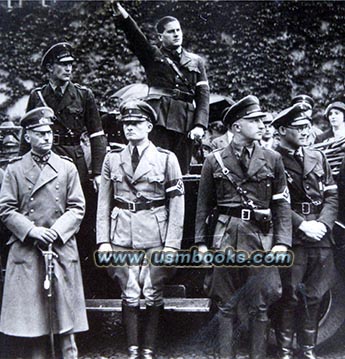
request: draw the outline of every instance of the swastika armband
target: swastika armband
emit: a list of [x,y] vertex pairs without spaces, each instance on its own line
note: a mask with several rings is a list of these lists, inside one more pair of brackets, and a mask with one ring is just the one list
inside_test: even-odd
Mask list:
[[174,179],[176,180],[168,181],[166,184],[166,194],[169,196],[167,197],[172,197],[177,196],[184,195],[184,185],[182,179]]
[[285,187],[283,191],[283,192],[276,194],[275,193],[272,197],[272,200],[286,200],[289,204],[290,202],[290,196],[289,192],[288,187]]

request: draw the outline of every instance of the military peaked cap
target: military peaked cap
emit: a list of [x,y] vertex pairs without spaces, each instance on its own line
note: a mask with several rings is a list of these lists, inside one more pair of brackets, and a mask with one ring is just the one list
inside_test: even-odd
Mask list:
[[54,115],[54,111],[51,108],[47,107],[40,107],[32,110],[26,113],[22,118],[20,122],[21,126],[25,128],[26,129],[31,129],[42,126],[47,125],[49,126],[53,124]]
[[61,42],[54,45],[49,48],[44,54],[41,61],[41,66],[44,70],[45,69],[47,64],[55,62],[59,63],[70,62],[74,61],[74,57],[72,55],[72,47],[69,43],[65,42]]
[[292,106],[297,103],[304,103],[310,106],[310,109],[314,109],[313,108],[315,104],[313,98],[307,95],[303,94],[299,95],[298,95],[292,98],[291,102],[291,106]]
[[265,117],[266,115],[261,109],[259,99],[254,96],[250,95],[245,97],[228,108],[224,110],[222,120],[225,125],[230,126],[235,122],[240,119],[249,119],[259,117]]
[[280,112],[275,118],[272,124],[276,129],[280,126],[284,126],[285,127],[290,125],[294,122],[305,119],[311,121],[311,119],[306,112],[306,111],[310,109],[310,106],[304,103],[300,102],[298,102],[292,106]]
[[330,110],[332,109],[336,109],[340,110],[345,113],[345,103],[344,103],[340,101],[337,101],[330,103],[327,107],[324,114],[326,118],[328,118]]
[[156,112],[149,104],[142,100],[133,99],[121,103],[120,106],[121,121],[125,122],[128,121],[132,121],[141,122],[146,120],[152,123],[152,124],[156,124],[157,120],[157,116]]

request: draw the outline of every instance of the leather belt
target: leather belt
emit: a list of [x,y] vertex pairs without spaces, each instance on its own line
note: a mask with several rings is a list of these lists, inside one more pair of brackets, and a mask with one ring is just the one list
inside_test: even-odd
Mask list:
[[149,95],[154,94],[171,97],[177,100],[179,100],[190,103],[193,103],[194,99],[194,94],[182,91],[178,89],[173,89],[154,87],[150,87],[149,90]]
[[142,210],[147,210],[152,208],[164,206],[166,202],[165,200],[158,200],[146,202],[138,202],[140,203],[134,202],[122,202],[115,199],[114,199],[113,203],[114,207],[118,207],[119,208],[128,210],[132,212],[136,212]]
[[228,215],[232,217],[236,217],[246,221],[254,220],[255,219],[254,216],[253,211],[249,209],[241,207],[234,207],[218,206],[218,213]]
[[58,145],[75,146],[80,145],[80,135],[76,135],[64,134],[66,135],[55,133],[53,137],[53,143],[54,145]]
[[292,206],[292,209],[300,213],[305,215],[310,214],[319,214],[322,208],[321,205],[317,205],[310,202],[298,202],[296,203],[292,203],[291,208]]

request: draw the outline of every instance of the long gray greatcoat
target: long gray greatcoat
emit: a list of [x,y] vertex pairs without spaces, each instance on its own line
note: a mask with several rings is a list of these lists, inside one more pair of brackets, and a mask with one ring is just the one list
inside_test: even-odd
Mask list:
[[0,323],[0,331],[10,335],[25,337],[35,337],[49,334],[48,307],[47,294],[43,286],[45,274],[44,258],[28,234],[35,225],[54,229],[60,237],[55,241],[53,249],[60,257],[53,262],[55,266],[54,291],[54,333],[80,332],[88,329],[83,288],[77,244],[74,235],[78,230],[85,211],[85,202],[76,167],[70,161],[52,153],[48,162],[42,170],[37,165],[29,152],[20,159],[8,165],[4,178],[0,195],[0,218],[12,233],[9,243],[10,247],[5,280],[3,302]]

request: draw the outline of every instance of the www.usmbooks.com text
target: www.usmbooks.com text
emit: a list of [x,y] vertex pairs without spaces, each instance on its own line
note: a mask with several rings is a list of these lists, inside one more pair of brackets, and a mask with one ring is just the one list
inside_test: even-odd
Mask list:
[[95,251],[94,256],[96,265],[100,267],[119,266],[126,266],[145,265],[150,264],[156,266],[189,267],[193,267],[214,266],[218,267],[227,266],[231,267],[262,266],[274,266],[287,267],[293,265],[293,252],[290,251],[273,253],[273,252],[258,251],[248,252],[239,250],[235,250],[231,247],[221,250],[208,251],[204,253],[199,252],[197,248],[194,247],[188,250],[168,251],[157,250],[147,253],[143,250],[112,251],[106,252]]

